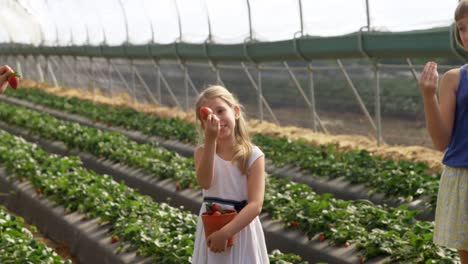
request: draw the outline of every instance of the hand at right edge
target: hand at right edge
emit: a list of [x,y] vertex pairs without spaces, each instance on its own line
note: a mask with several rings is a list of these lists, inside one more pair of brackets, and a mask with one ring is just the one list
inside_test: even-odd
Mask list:
[[423,97],[428,98],[432,97],[436,95],[437,88],[438,86],[439,76],[437,70],[437,63],[431,61],[426,63],[420,77],[419,82],[419,86]]

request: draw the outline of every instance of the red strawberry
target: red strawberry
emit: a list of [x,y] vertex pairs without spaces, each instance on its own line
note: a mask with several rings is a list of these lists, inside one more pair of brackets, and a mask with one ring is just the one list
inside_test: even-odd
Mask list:
[[176,186],[176,191],[178,191],[182,188],[181,187],[179,183],[176,183],[175,188]]
[[214,211],[212,215],[216,216],[221,215],[221,212],[219,211]]
[[19,84],[19,78],[21,78],[21,76],[16,72],[12,72],[14,73],[10,75],[7,80],[8,80],[8,82],[10,86],[11,87],[16,90]]
[[324,234],[322,232],[319,236],[319,241],[321,242],[325,240],[326,238]]
[[213,112],[211,109],[212,108],[206,107],[201,107],[200,110],[200,117],[202,120],[206,120],[209,115],[214,113]]
[[299,224],[299,222],[297,221],[292,221],[291,223],[291,227],[296,228],[298,228]]
[[366,261],[365,260],[364,256],[360,256],[359,259],[359,263],[362,264]]
[[119,237],[117,236],[112,236],[111,239],[111,243],[113,244],[119,241]]
[[212,210],[216,212],[217,211],[221,211],[221,206],[220,208],[219,204],[213,204],[212,206]]

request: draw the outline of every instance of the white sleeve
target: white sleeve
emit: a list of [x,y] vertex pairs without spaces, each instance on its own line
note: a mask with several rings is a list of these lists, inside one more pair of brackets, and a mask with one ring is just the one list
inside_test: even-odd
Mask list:
[[253,146],[252,151],[252,153],[248,161],[248,168],[252,167],[251,166],[259,157],[264,156],[264,154],[257,146]]

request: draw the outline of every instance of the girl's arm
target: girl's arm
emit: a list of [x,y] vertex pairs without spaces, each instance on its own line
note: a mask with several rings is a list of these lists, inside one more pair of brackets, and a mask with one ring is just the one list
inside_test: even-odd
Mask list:
[[419,83],[423,98],[426,122],[427,129],[430,135],[436,149],[443,152],[449,144],[452,132],[455,113],[456,97],[456,93],[460,77],[460,69],[452,69],[445,73],[442,79],[440,87],[440,103],[437,97],[436,93],[438,82],[437,65],[433,62],[428,62],[425,66],[420,79]]
[[205,189],[209,189],[210,188],[214,173],[214,157],[216,150],[216,143],[217,135],[219,131],[219,119],[215,115],[211,114],[204,123],[205,139],[205,144],[203,148],[198,148],[195,153],[194,156],[197,180],[201,187]]
[[207,242],[212,251],[218,252],[223,251],[226,246],[226,240],[236,234],[253,221],[260,213],[262,209],[265,189],[265,165],[264,156],[260,156],[250,167],[247,175],[248,199],[248,203],[233,220],[226,225],[221,229],[208,237]]
[[197,181],[203,189],[208,189],[210,188],[214,173],[214,156],[216,145],[216,143],[210,144],[205,143],[205,147],[198,147],[194,155],[195,164]]

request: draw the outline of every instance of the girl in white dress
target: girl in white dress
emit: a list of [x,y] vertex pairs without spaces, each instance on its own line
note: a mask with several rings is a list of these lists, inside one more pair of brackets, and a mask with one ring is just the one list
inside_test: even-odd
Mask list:
[[[197,179],[203,190],[204,203],[202,205],[198,219],[195,244],[191,263],[200,264],[231,264],[269,263],[263,230],[258,216],[262,209],[265,186],[265,164],[263,152],[251,143],[247,132],[245,119],[239,102],[227,89],[221,86],[211,86],[201,93],[196,104],[196,110],[197,122],[199,126],[200,144],[197,148],[194,155]],[[217,203],[224,209],[236,209],[238,213],[234,219],[222,228],[206,238],[201,217],[207,202]],[[228,248],[227,241],[230,237],[234,237],[234,244]],[[208,107],[212,111],[200,113],[201,107]]]

